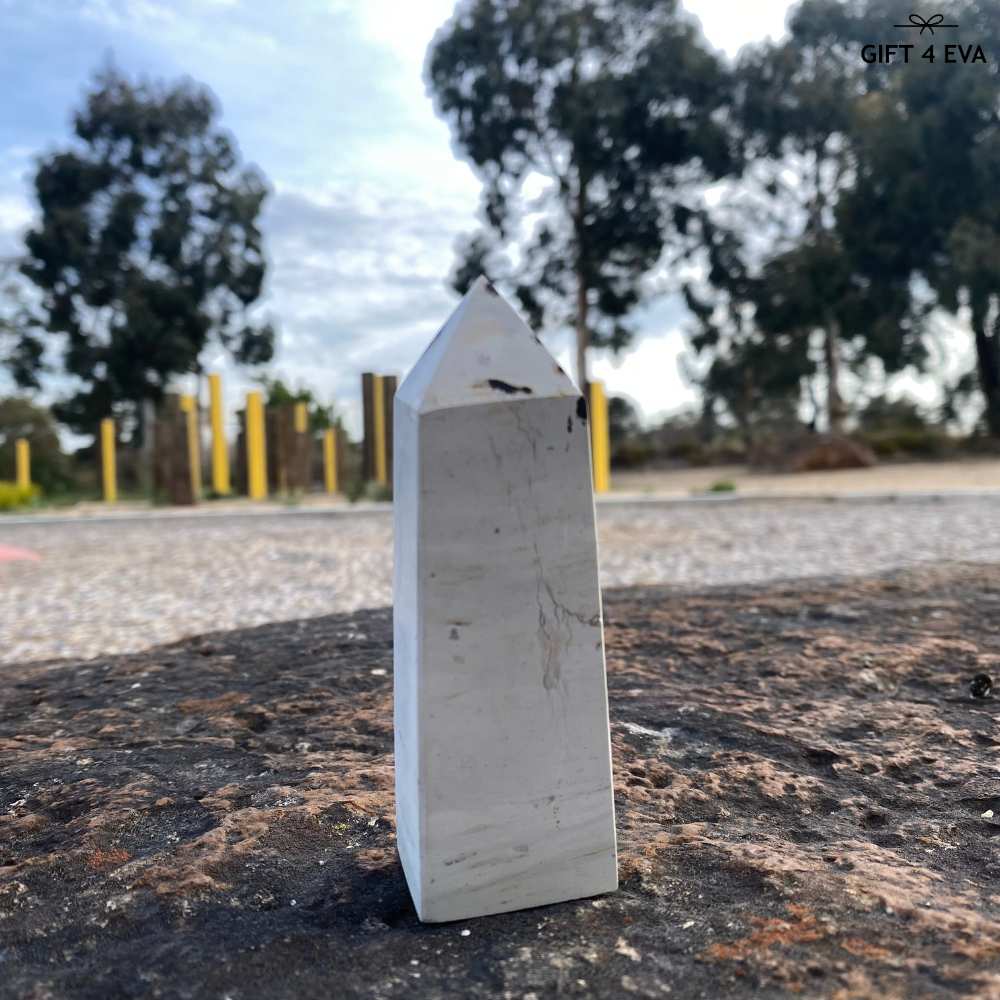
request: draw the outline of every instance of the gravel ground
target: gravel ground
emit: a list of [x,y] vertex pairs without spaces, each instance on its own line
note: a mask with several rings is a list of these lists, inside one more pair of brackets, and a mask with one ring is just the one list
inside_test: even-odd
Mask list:
[[[384,605],[391,602],[391,515],[376,513],[361,515],[289,515],[4,525],[0,520],[0,544],[37,552],[38,561],[0,561],[0,663],[129,652],[195,634]],[[603,586],[663,583],[691,587],[816,576],[868,574],[925,561],[1000,561],[1000,496],[895,502],[833,502],[804,501],[601,506],[599,518]]]

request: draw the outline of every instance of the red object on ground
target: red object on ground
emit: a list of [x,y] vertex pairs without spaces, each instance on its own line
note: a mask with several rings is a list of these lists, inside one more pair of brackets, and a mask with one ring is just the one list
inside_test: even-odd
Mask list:
[[17,547],[0,545],[0,563],[7,561],[25,560],[32,561],[40,561],[41,558],[39,554],[31,550]]

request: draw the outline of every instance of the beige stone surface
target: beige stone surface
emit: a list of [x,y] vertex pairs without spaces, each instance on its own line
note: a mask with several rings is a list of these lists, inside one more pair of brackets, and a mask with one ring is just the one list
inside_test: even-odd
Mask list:
[[873,468],[786,474],[755,473],[739,465],[657,471],[615,471],[612,477],[612,492],[679,496],[687,496],[708,491],[714,483],[729,482],[735,485],[739,494],[823,496],[862,493],[876,494],[1000,490],[1000,459],[936,462],[881,464]]

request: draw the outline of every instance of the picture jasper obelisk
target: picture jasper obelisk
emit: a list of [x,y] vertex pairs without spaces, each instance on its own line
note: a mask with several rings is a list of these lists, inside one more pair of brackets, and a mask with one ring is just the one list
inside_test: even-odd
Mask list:
[[616,848],[602,621],[586,406],[577,389],[525,324],[487,281],[479,279],[423,354],[396,394],[394,422],[394,502],[395,522],[394,657],[397,844],[416,910],[423,921],[455,920],[599,894],[617,888]]

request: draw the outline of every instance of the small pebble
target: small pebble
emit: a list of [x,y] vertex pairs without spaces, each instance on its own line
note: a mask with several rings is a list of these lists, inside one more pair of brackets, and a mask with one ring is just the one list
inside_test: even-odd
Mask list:
[[471,935],[471,931],[468,929],[464,929],[460,931],[460,936],[467,937]]

